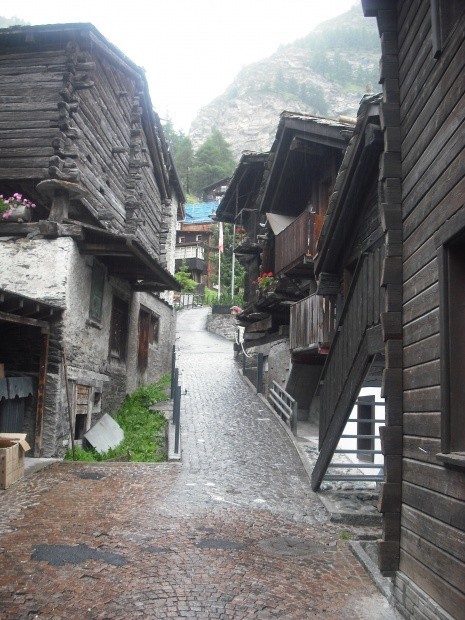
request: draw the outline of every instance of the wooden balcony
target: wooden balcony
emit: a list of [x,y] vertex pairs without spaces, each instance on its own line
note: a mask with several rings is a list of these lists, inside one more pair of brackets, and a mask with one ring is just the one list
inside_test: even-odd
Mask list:
[[291,306],[290,313],[290,348],[293,352],[304,351],[312,351],[318,354],[326,354],[332,341],[336,324],[336,303],[335,299],[313,294],[298,302]]
[[301,215],[296,218],[291,224],[277,235],[275,239],[275,274],[296,270],[313,271],[313,258],[316,252],[316,245],[321,229],[324,216],[314,213],[305,210]]

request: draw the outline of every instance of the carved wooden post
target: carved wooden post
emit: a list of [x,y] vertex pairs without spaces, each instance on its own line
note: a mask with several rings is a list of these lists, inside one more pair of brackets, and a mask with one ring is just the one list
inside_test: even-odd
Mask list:
[[49,221],[62,222],[69,217],[69,209],[70,201],[83,196],[87,193],[84,187],[77,183],[56,179],[48,179],[40,182],[36,188],[47,198],[51,200],[51,207],[49,217]]

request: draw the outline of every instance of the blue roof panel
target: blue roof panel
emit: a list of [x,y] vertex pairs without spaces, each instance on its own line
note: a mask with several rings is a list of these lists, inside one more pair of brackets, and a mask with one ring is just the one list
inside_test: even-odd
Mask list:
[[188,204],[185,204],[185,210],[186,216],[183,222],[187,223],[191,223],[212,222],[211,215],[215,214],[220,201],[211,201],[211,202]]

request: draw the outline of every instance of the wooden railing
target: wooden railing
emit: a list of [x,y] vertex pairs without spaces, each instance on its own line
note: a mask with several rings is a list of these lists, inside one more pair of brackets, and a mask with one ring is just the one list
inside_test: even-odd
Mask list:
[[307,259],[312,259],[316,251],[316,246],[321,227],[323,216],[315,213],[305,211],[280,233],[275,237],[275,272],[278,274],[286,269],[303,262]]
[[326,353],[328,350],[333,338],[336,322],[336,304],[335,299],[313,294],[299,302],[295,303],[290,310],[290,346],[291,350],[305,349],[314,349],[321,353]]

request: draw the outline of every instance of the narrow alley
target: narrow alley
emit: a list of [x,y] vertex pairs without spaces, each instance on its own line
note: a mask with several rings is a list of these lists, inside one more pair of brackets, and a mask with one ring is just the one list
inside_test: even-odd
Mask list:
[[123,463],[58,463],[27,477],[0,494],[0,617],[7,619],[41,619],[192,618],[217,619],[265,618],[386,619],[398,618],[341,537],[342,525],[331,522],[317,495],[311,491],[308,476],[286,431],[252,390],[245,390],[229,342],[205,331],[207,308],[200,308],[179,313],[176,345],[182,380],[182,463],[151,464]]

